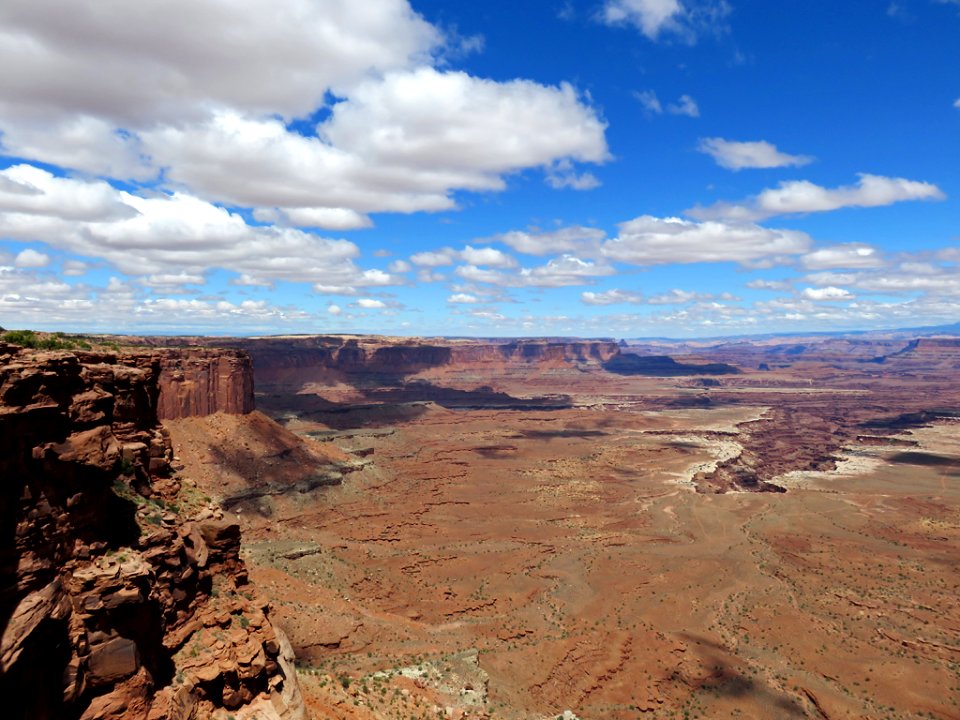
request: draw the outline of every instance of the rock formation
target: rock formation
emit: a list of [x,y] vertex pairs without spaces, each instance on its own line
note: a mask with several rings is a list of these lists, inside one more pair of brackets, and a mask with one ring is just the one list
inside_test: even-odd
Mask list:
[[161,391],[157,410],[160,421],[208,415],[218,412],[233,414],[246,414],[254,410],[253,377],[250,357],[244,352],[232,349],[213,349],[192,348],[188,350],[176,349],[163,349],[151,354],[151,358],[158,358],[160,368],[159,383]]
[[295,720],[305,715],[288,642],[268,619],[268,608],[249,585],[241,559],[239,526],[222,519],[222,513],[175,472],[169,438],[158,419],[224,410],[245,413],[253,403],[248,359],[241,353],[191,350],[108,353],[35,352],[0,343],[0,563],[3,581],[0,590],[0,685],[7,717],[40,720],[49,718],[183,720],[242,710],[238,716]]

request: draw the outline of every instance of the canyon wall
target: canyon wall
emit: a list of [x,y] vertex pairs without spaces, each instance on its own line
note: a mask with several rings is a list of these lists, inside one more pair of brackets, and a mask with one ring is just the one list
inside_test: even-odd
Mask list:
[[254,394],[252,366],[248,353],[234,349],[217,349],[192,348],[188,349],[158,349],[149,356],[159,364],[159,384],[160,390],[157,411],[160,420],[168,420],[209,415],[218,412],[230,414],[246,414],[254,410]]
[[215,340],[216,344],[243,349],[252,357],[260,390],[286,389],[309,383],[333,383],[347,380],[386,384],[429,370],[471,371],[481,374],[486,370],[501,372],[506,369],[526,370],[535,365],[538,370],[579,366],[599,366],[621,352],[616,343],[603,341],[524,340],[510,341],[481,340],[471,341],[335,336],[311,336]]
[[[220,510],[176,472],[168,435],[159,423],[160,417],[251,407],[252,385],[241,354],[229,352],[217,358],[212,350],[140,351],[117,353],[37,352],[0,344],[0,632],[0,686],[7,718],[41,720],[59,718],[157,720],[184,720],[234,712],[269,719],[296,720],[304,715],[289,644],[268,618],[267,607],[249,584],[241,558],[239,526],[224,519]],[[215,392],[206,403],[199,398],[203,392]]]

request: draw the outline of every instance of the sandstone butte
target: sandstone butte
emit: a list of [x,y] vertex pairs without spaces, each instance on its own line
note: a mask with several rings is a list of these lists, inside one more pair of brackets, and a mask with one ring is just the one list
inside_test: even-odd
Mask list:
[[122,351],[39,351],[0,344],[0,563],[0,688],[8,717],[27,720],[259,720],[429,718],[461,719],[692,717],[957,717],[958,669],[955,551],[960,538],[955,486],[959,345],[957,338],[788,340],[623,347],[612,341],[423,340],[350,336],[294,336],[267,338],[126,338]]

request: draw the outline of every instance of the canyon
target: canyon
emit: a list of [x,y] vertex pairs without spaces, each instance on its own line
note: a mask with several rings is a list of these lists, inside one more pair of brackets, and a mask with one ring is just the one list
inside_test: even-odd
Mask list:
[[22,717],[161,718],[625,718],[960,717],[960,577],[955,560],[960,542],[960,340],[953,338],[780,338],[708,343],[293,336],[260,338],[124,338],[119,352],[41,352],[0,345],[0,459],[5,473],[2,667],[5,697],[23,699]]

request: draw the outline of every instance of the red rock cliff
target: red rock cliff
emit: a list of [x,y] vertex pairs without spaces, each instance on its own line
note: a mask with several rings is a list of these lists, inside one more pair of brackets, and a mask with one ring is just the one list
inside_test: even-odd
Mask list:
[[617,343],[602,341],[519,340],[506,342],[490,340],[459,341],[366,337],[311,336],[296,337],[217,340],[217,343],[243,349],[252,357],[258,385],[267,391],[314,382],[328,382],[367,376],[370,381],[411,375],[433,368],[472,369],[481,372],[486,368],[522,367],[534,364],[541,367],[561,367],[598,365],[620,353]]
[[170,354],[150,351],[119,354],[38,353],[0,344],[0,671],[5,718],[37,720],[60,718],[154,720],[185,720],[209,716],[219,708],[271,720],[294,720],[305,716],[288,642],[269,622],[266,606],[248,584],[241,557],[239,526],[222,520],[222,513],[172,470],[169,438],[159,423],[158,409],[165,393],[160,378],[172,368],[216,367],[227,373],[232,364],[215,362],[211,351],[181,351],[172,366]]
[[159,362],[159,396],[157,413],[160,420],[165,420],[208,415],[218,412],[230,414],[246,414],[254,410],[253,374],[250,358],[245,352],[233,349],[186,348],[182,349],[158,349],[151,354]]

